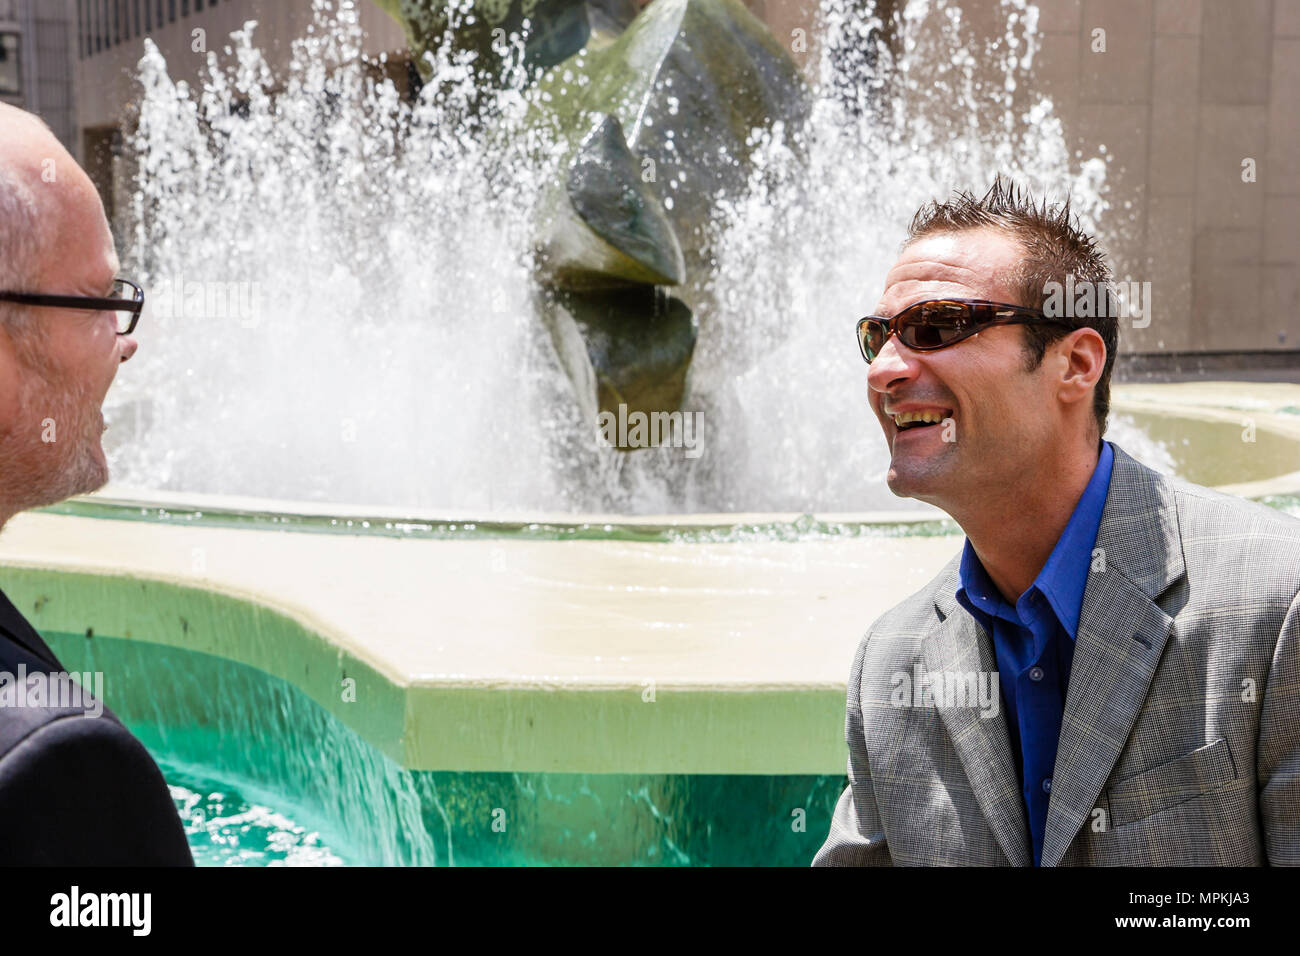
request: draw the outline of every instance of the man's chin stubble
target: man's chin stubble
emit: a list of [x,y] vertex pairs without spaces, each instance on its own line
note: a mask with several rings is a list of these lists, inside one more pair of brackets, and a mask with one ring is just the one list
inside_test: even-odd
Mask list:
[[78,446],[71,462],[64,462],[42,472],[38,481],[33,481],[30,488],[30,501],[23,509],[49,506],[78,495],[88,494],[102,488],[108,481],[108,468],[97,438],[89,438]]

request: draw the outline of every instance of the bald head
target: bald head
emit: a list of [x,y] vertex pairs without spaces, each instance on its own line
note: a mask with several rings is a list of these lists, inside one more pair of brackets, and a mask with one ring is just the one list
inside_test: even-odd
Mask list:
[[[25,292],[33,279],[41,245],[40,225],[43,218],[38,191],[32,188],[33,172],[31,157],[43,125],[29,114],[8,105],[0,104],[0,289]],[[18,311],[0,303],[0,319]]]
[[[11,290],[52,289],[59,276],[53,274],[67,261],[64,256],[73,253],[78,233],[83,239],[87,230],[97,243],[107,239],[111,254],[111,237],[101,201],[92,182],[40,117],[6,104],[0,104],[0,287]],[[117,272],[115,255],[108,271]]]
[[[52,170],[56,182],[60,167],[76,167],[71,157],[49,128],[39,117],[10,105],[0,103],[0,172],[6,176],[5,184],[9,189],[20,193],[23,200],[37,215],[44,215],[46,205],[54,198],[46,195],[48,191],[40,189],[43,170]],[[0,239],[12,231],[0,221]],[[46,185],[51,173],[46,172]]]
[[[8,104],[0,103],[0,128],[4,129],[7,135],[12,135],[15,141],[24,130],[30,129],[33,133],[41,131],[53,138],[53,133],[45,122],[39,116]],[[0,143],[0,154],[4,154],[11,143],[10,139]]]

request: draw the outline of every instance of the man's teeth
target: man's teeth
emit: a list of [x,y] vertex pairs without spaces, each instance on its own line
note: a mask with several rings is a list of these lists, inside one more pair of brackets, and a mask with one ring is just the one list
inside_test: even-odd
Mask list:
[[939,411],[921,411],[904,413],[892,416],[897,427],[913,423],[939,423],[943,421],[946,413]]

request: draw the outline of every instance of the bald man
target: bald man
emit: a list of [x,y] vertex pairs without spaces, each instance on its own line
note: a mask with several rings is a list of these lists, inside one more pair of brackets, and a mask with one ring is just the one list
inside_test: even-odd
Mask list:
[[[143,293],[118,279],[119,264],[103,207],[93,184],[39,118],[0,103],[0,528],[16,513],[101,488],[109,476],[101,439],[105,426],[100,408],[120,364],[133,356],[138,344],[129,336],[143,303]],[[193,865],[182,824],[163,777],[144,747],[97,698],[69,688],[66,670],[38,634],[0,590],[0,865]],[[50,699],[74,706],[50,706]]]

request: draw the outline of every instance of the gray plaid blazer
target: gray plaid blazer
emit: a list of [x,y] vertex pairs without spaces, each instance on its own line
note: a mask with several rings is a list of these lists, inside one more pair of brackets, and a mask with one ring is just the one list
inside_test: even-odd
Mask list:
[[[1041,865],[1298,865],[1300,853],[1300,522],[1276,510],[1161,475],[1115,447],[1113,471],[1083,600],[1047,815]],[[1033,865],[1027,818],[1000,698],[995,711],[954,695],[935,697],[935,706],[895,705],[901,674],[944,672],[990,675],[997,667],[991,637],[957,601],[960,553],[927,586],[878,618],[859,645],[848,685],[846,728],[849,785],[838,801],[829,834],[812,865]]]

